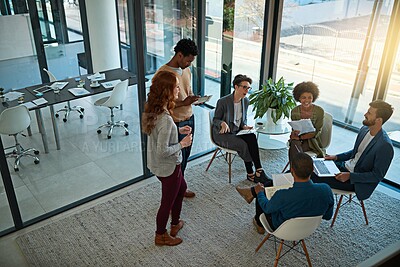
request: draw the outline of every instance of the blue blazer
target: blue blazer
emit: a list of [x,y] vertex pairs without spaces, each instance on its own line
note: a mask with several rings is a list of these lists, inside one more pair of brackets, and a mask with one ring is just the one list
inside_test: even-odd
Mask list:
[[[394,151],[392,143],[386,132],[382,128],[371,141],[366,148],[355,165],[354,172],[350,172],[350,183],[354,184],[356,196],[360,200],[364,200],[370,197],[370,196],[379,183],[385,176],[390,165],[394,155]],[[346,161],[355,157],[355,155],[361,142],[370,129],[366,126],[363,126],[358,133],[355,144],[353,149],[347,152],[337,155],[337,161]]]

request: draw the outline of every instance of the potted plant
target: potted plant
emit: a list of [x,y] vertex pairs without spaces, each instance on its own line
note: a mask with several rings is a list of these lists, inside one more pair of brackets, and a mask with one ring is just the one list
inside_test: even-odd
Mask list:
[[290,113],[292,109],[297,105],[293,96],[293,83],[285,84],[284,78],[282,76],[276,83],[271,78],[267,80],[262,86],[260,90],[256,91],[249,96],[250,104],[253,105],[253,111],[255,111],[255,119],[261,118],[266,114],[269,109],[271,109],[271,117],[275,125],[279,119],[283,116],[284,117],[290,118]]

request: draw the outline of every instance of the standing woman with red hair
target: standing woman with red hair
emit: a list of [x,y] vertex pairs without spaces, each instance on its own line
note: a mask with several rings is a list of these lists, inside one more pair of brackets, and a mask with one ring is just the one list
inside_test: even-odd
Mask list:
[[[153,77],[144,112],[142,115],[142,131],[148,135],[147,156],[147,166],[153,174],[155,174],[162,184],[162,192],[161,203],[156,218],[157,230],[156,228],[155,244],[160,246],[165,245],[174,246],[181,243],[182,239],[176,236],[179,231],[184,225],[184,221],[180,219],[183,198],[187,188],[186,183],[182,174],[180,165],[182,160],[181,149],[190,146],[192,142],[191,126],[185,126],[178,129],[175,124],[171,116],[172,111],[175,105],[174,101],[178,98],[179,90],[179,81],[175,73],[165,71],[160,71]],[[170,234],[167,233],[166,227],[170,212],[172,217]],[[180,134],[186,134],[186,136],[178,143],[178,130]]]

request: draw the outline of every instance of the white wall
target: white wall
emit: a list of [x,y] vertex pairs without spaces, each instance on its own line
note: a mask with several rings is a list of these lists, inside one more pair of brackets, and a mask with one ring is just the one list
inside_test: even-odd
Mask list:
[[86,7],[87,15],[92,59],[93,67],[93,71],[97,72],[121,67],[120,62],[120,55],[118,34],[118,30],[115,0],[86,0]]

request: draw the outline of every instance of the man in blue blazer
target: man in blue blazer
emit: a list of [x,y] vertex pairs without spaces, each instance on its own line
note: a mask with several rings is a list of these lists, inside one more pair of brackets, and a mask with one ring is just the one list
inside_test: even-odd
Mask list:
[[336,164],[341,172],[333,177],[319,177],[313,173],[311,178],[315,182],[327,183],[332,188],[355,192],[359,200],[364,200],[368,198],[386,174],[394,155],[394,151],[392,143],[385,130],[382,129],[382,125],[390,118],[393,112],[393,107],[389,104],[381,100],[375,100],[369,104],[370,106],[368,110],[364,115],[363,126],[358,133],[355,144],[353,149],[337,155],[326,155],[324,159],[334,160]]

